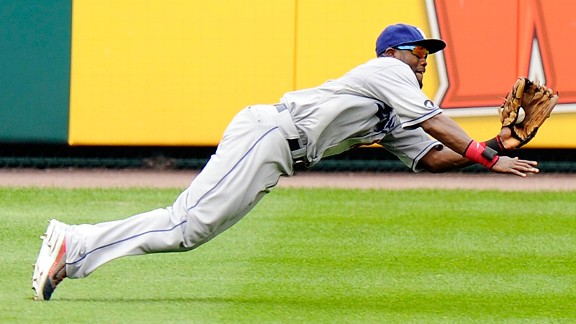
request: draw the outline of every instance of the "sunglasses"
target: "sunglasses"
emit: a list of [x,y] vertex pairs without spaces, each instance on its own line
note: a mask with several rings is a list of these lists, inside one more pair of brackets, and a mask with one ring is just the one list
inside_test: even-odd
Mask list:
[[395,47],[396,49],[403,50],[409,50],[416,56],[421,59],[426,59],[429,54],[429,51],[425,48],[419,45],[413,46],[415,45],[406,45],[404,46],[399,46]]

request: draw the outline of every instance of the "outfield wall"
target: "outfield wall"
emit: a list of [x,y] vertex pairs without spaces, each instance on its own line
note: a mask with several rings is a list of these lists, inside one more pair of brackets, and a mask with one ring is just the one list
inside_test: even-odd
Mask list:
[[97,145],[178,146],[212,146],[217,144],[225,127],[236,112],[248,104],[277,102],[284,92],[316,85],[341,74],[374,56],[374,41],[384,26],[402,21],[419,26],[430,36],[443,38],[448,44],[446,51],[430,58],[424,91],[475,138],[488,139],[498,131],[496,108],[517,77],[526,76],[539,79],[560,92],[561,98],[557,111],[528,148],[575,148],[573,125],[576,121],[576,89],[570,81],[572,40],[576,30],[575,3],[556,0],[356,0],[117,0],[31,1],[4,0],[0,12],[0,143],[63,143],[75,146]]
[[71,4],[69,0],[53,0],[49,1],[39,0],[2,0],[0,6],[0,142],[6,143],[23,142],[64,143],[68,141],[70,78]]

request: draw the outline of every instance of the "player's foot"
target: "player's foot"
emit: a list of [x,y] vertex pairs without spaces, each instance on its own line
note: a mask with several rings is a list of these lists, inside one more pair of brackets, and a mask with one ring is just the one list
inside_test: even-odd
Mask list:
[[32,279],[32,288],[34,291],[34,300],[49,300],[57,286],[66,276],[66,245],[65,240],[67,225],[55,220],[51,220],[48,226],[45,234],[41,237],[43,240],[38,257],[34,266],[34,273]]

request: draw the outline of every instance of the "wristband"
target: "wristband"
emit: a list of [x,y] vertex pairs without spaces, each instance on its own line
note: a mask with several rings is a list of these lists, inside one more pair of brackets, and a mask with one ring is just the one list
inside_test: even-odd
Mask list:
[[475,162],[480,164],[489,169],[491,169],[495,165],[499,158],[497,151],[489,147],[487,147],[479,143],[472,139],[465,151],[463,156],[468,159]]
[[482,145],[486,147],[488,147],[498,152],[498,153],[502,153],[507,150],[504,147],[500,137],[498,136],[495,137],[485,142],[479,143]]

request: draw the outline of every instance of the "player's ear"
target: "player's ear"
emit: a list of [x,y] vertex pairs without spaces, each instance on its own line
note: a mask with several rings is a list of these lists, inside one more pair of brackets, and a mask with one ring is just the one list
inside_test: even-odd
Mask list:
[[396,49],[390,47],[386,49],[380,56],[384,56],[393,57],[395,52],[396,52]]

